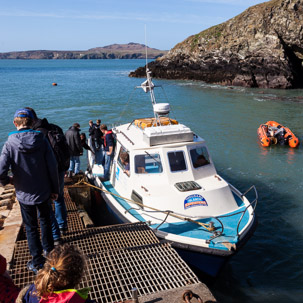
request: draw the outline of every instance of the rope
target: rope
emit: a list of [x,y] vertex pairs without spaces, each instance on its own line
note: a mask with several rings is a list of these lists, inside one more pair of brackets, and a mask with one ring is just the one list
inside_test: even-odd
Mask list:
[[154,211],[161,212],[166,214],[184,221],[187,221],[191,223],[194,223],[201,226],[206,229],[206,230],[211,232],[215,230],[215,228],[213,225],[202,223],[184,216],[178,215],[170,211],[163,211],[143,204],[121,196],[117,194],[112,193],[106,190],[99,187],[93,185],[81,179],[75,185],[81,184],[81,183],[93,188],[100,190],[107,194],[111,194],[113,196],[117,196],[115,197],[121,198],[127,201],[138,205],[139,206],[150,209]]

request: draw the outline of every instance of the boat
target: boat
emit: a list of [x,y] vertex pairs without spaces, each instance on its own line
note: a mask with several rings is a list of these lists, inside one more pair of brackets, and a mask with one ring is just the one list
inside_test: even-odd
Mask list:
[[264,124],[260,125],[257,131],[258,137],[262,146],[266,147],[277,144],[284,145],[288,145],[293,148],[297,147],[300,143],[299,140],[290,129],[277,122],[273,121],[269,121]]
[[204,139],[197,135],[188,127],[176,120],[169,117],[170,109],[170,103],[156,103],[154,89],[157,87],[153,84],[150,71],[146,70],[147,79],[140,86],[145,92],[150,94],[153,111],[153,115],[141,118],[135,118],[132,122],[113,127],[112,131],[115,136],[115,152],[111,167],[110,179],[106,181],[102,179],[103,170],[102,166],[94,164],[93,155],[89,152],[88,157],[89,164],[86,173],[89,179],[100,191],[110,212],[117,219],[116,223],[126,223],[145,222],[154,232],[160,240],[169,242],[186,262],[194,268],[210,277],[216,277],[229,258],[238,252],[252,235],[257,225],[255,210],[258,198],[257,190],[253,184],[246,192],[242,193],[218,174]]

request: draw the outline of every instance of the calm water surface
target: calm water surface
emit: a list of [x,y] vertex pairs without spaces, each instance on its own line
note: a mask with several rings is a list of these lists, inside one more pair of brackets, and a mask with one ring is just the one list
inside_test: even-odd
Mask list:
[[[264,148],[259,145],[256,131],[259,125],[269,120],[275,120],[287,126],[303,141],[303,90],[290,91],[229,88],[188,81],[168,81],[154,79],[155,84],[164,86],[164,91],[155,91],[159,102],[171,102],[172,117],[189,126],[206,140],[219,174],[243,192],[253,184],[257,187],[259,195],[257,210],[259,225],[254,235],[242,250],[234,256],[218,278],[210,287],[217,298],[222,302],[303,302],[303,193],[303,145],[296,149],[279,146]],[[124,123],[132,120],[136,117],[152,116],[152,109],[147,95],[141,90],[134,91],[134,87],[140,84],[144,79],[129,78],[127,73],[144,64],[145,60],[38,60],[34,61],[12,60],[0,60],[0,94],[1,112],[0,144],[1,150],[9,132],[15,130],[12,121],[15,110],[24,106],[34,107],[39,117],[47,117],[50,122],[58,124],[66,131],[74,122],[80,123],[83,132],[88,132],[88,120],[101,118],[102,123],[111,124]],[[82,170],[86,167],[84,156],[82,162]],[[52,86],[52,82],[57,82],[59,86]]]

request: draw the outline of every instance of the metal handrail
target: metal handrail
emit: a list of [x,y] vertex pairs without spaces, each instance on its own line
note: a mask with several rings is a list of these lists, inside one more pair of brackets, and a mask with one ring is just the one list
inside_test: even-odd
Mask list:
[[[254,212],[257,204],[258,198],[258,194],[255,186],[253,184],[243,195],[242,193],[242,198],[245,197],[246,194],[253,189],[254,189],[255,195],[255,199],[251,202],[250,203],[248,199],[247,199],[249,203],[249,204],[245,209],[243,212],[243,213],[238,223],[237,230],[237,236],[239,236],[239,227],[242,220],[245,214],[245,213],[249,207],[252,207],[253,209],[253,214]],[[254,203],[254,207],[253,205]]]
[[[255,198],[252,202],[249,201],[248,200],[249,204],[245,209],[245,210],[240,211],[230,215],[226,215],[214,217],[216,219],[221,223],[221,226],[223,226],[222,222],[217,218],[220,218],[229,217],[242,213],[242,215],[238,223],[237,228],[237,238],[239,235],[239,227],[244,216],[249,207],[253,207],[253,211],[254,213],[257,204],[258,198],[258,194],[255,186],[253,185],[247,190],[246,190],[244,194],[241,194],[242,199],[246,194],[253,189],[254,189],[256,197]],[[224,227],[222,227],[222,234],[224,230]]]

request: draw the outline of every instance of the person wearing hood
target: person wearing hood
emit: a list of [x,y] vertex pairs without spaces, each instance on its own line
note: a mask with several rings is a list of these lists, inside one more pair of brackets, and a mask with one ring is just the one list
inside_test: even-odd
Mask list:
[[[31,129],[33,118],[33,113],[29,110],[25,108],[16,111],[13,122],[18,131],[10,133],[8,139],[4,145],[0,157],[0,183],[4,186],[9,183],[14,184],[17,199],[20,205],[22,217],[26,230],[29,249],[32,258],[27,265],[28,269],[37,272],[43,265],[45,261],[43,254],[49,253],[54,247],[54,243],[52,235],[50,212],[50,200],[56,200],[59,192],[57,161],[49,143],[42,133]],[[37,210],[39,212],[39,216],[41,232],[41,242],[38,227]],[[7,174],[11,168],[12,177]]]
[[[68,167],[63,167],[57,156],[58,165],[59,187],[59,192],[58,199],[53,201],[55,208],[55,214],[51,210],[52,229],[54,244],[57,245],[61,243],[61,234],[64,235],[67,230],[67,212],[64,197],[64,178],[65,172]],[[57,125],[49,123],[46,118],[40,119],[37,115],[34,109],[29,107],[25,107],[32,112],[34,118],[33,121],[32,129],[42,132],[47,139],[50,143],[56,157],[56,150],[58,146],[54,148],[51,143],[49,139],[49,132],[56,130],[56,134],[60,134],[64,137],[62,129]],[[64,154],[61,147],[60,151],[60,155]]]
[[75,175],[79,174],[80,170],[80,156],[83,155],[83,148],[81,142],[80,135],[80,131],[81,131],[79,123],[75,123],[70,127],[65,134],[66,139],[69,147],[70,155],[70,165],[68,171],[70,177],[74,172],[74,176]]

